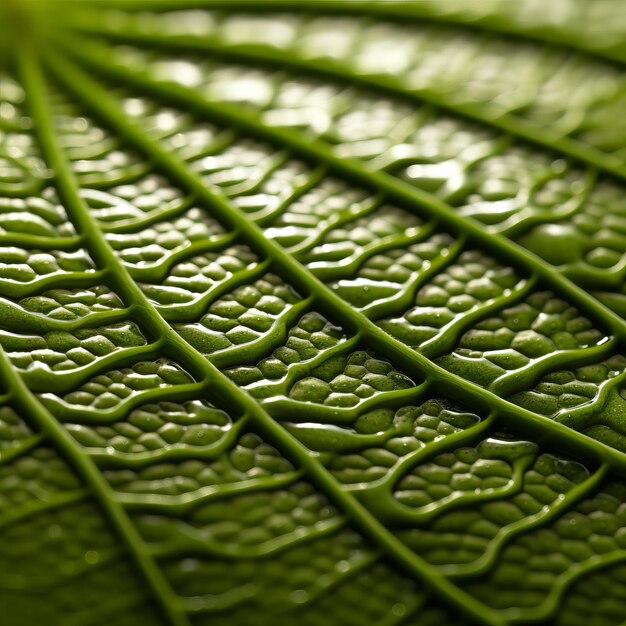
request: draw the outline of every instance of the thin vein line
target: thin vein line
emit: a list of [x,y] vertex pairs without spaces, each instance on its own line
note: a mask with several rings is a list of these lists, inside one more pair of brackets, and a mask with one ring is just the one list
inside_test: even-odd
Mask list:
[[72,319],[60,319],[49,317],[44,314],[23,309],[11,301],[0,296],[0,315],[3,321],[3,327],[2,331],[9,332],[13,331],[22,332],[27,329],[32,333],[38,333],[42,335],[49,332],[58,331],[72,332],[83,329],[94,328],[116,324],[128,320],[129,309],[125,308],[113,308],[89,313],[83,316]]
[[[10,463],[26,454],[45,440],[44,434],[37,433],[20,440],[12,447],[0,449],[0,465],[4,465]],[[4,404],[4,403],[0,397],[0,404]]]
[[60,492],[52,496],[46,500],[34,500],[13,508],[6,513],[0,515],[0,529],[4,530],[8,526],[20,523],[27,518],[80,502],[85,501],[90,494],[90,489],[82,488]]
[[420,346],[420,352],[432,359],[454,349],[461,337],[475,325],[512,306],[525,298],[536,285],[536,278],[532,275],[530,278],[519,283],[510,289],[508,293],[504,293],[485,302],[480,302],[475,309],[469,311],[437,330],[437,334]]
[[290,485],[302,477],[302,471],[292,471],[287,473],[240,480],[235,483],[224,483],[202,487],[192,492],[175,495],[130,493],[120,493],[116,498],[127,507],[146,513],[152,513],[156,512],[162,515],[180,516],[189,512],[200,505],[229,497],[235,494],[243,493],[247,494],[259,491],[273,490]]
[[56,289],[68,289],[86,287],[88,288],[98,284],[108,273],[104,270],[78,272],[76,271],[67,272],[61,271],[50,274],[39,276],[33,280],[25,283],[4,279],[0,279],[0,294],[8,298],[19,299],[40,295],[44,291]]
[[458,261],[466,245],[465,236],[461,236],[442,246],[436,258],[432,260],[424,259],[420,269],[413,272],[410,278],[404,283],[396,294],[376,300],[361,309],[362,313],[370,319],[379,322],[383,319],[398,317],[413,306],[419,290],[437,276],[447,270]]
[[532,607],[516,607],[503,611],[509,619],[510,623],[525,626],[531,623],[544,622],[554,616],[560,607],[565,591],[580,581],[587,575],[597,571],[617,565],[623,566],[626,562],[626,550],[623,549],[605,553],[597,554],[584,561],[572,563],[566,571],[555,577],[555,583],[541,603]]
[[602,465],[582,482],[574,486],[571,490],[540,509],[537,513],[524,517],[517,521],[501,527],[491,540],[482,555],[475,560],[467,563],[446,566],[443,570],[447,572],[454,578],[458,578],[481,575],[492,569],[496,563],[504,547],[513,539],[530,529],[535,530],[546,525],[571,509],[600,486],[607,474],[608,469],[606,465]]
[[[505,500],[519,493],[522,488],[524,475],[535,459],[533,455],[526,455],[510,464],[512,468],[511,478],[503,486],[480,489],[473,492],[454,492],[447,496],[420,507],[414,507],[398,500],[394,493],[390,497],[392,506],[389,514],[402,523],[416,523],[422,526],[451,511],[465,507],[478,507],[485,502]],[[397,491],[403,491],[398,487]]]
[[149,360],[158,358],[160,345],[158,342],[125,348],[117,348],[105,355],[99,356],[84,366],[79,366],[71,370],[54,370],[50,369],[36,370],[22,370],[22,375],[32,392],[46,392],[53,388],[56,395],[66,393],[86,382],[90,379],[115,367],[125,367],[141,360]]

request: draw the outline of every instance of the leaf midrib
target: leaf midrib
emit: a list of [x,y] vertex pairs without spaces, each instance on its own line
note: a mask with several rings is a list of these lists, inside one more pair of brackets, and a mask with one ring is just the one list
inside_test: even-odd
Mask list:
[[[201,354],[176,334],[132,280],[126,269],[112,249],[79,195],[75,179],[67,163],[56,145],[49,114],[45,106],[45,96],[36,59],[26,55],[23,61],[28,92],[35,95],[35,112],[41,133],[44,128],[44,148],[48,149],[57,176],[61,195],[65,197],[68,212],[81,227],[86,245],[97,261],[104,262],[115,278],[121,295],[135,306],[137,316],[155,336],[164,338],[171,355],[183,365],[193,367],[206,384],[209,396],[216,394],[224,401],[230,398],[243,415],[249,415],[263,436],[297,462],[328,497],[346,511],[366,536],[381,546],[406,570],[471,616],[486,624],[498,626],[504,623],[497,612],[476,600],[454,585],[433,566],[420,558],[384,527],[349,493],[341,489],[336,480],[303,445],[269,416],[261,406],[223,374]],[[46,428],[54,430],[56,439],[81,460],[82,469],[99,476],[99,493],[110,511],[123,521],[116,526],[123,530],[131,524],[120,503],[111,503],[110,489],[90,459],[81,451],[68,433],[46,412]],[[146,564],[146,556],[134,552],[135,558],[159,600],[175,626],[185,626],[186,619],[171,602],[161,599],[171,597],[171,589],[151,560]],[[109,96],[94,84],[88,94],[77,88],[78,95],[111,122],[121,122],[126,131],[133,130],[122,115],[111,109],[106,112]],[[189,177],[195,179],[176,158],[164,151],[165,155]],[[151,147],[147,152],[153,157],[161,151],[160,144],[147,139]],[[77,70],[70,69],[70,75],[59,76],[63,82],[73,74],[76,81]],[[90,79],[79,74],[77,83],[82,85]],[[45,411],[36,399],[29,394],[30,401]],[[136,129],[139,141],[143,138],[142,130]],[[133,528],[138,546],[141,540]],[[134,543],[125,530],[128,543]],[[195,183],[204,188],[200,180]]]

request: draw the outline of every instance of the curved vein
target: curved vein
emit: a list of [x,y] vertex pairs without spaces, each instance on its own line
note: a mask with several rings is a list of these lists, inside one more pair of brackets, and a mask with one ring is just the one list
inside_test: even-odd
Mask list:
[[148,360],[158,358],[161,345],[157,342],[126,348],[117,348],[104,356],[98,357],[86,365],[77,367],[71,370],[56,371],[51,369],[38,368],[33,370],[21,370],[17,368],[28,385],[32,392],[44,392],[53,388],[55,394],[62,394],[70,391],[78,385],[82,385],[90,379],[115,367],[124,367],[132,364],[139,360]]
[[312,301],[311,296],[292,305],[272,323],[271,328],[254,340],[247,343],[219,350],[206,357],[219,369],[227,368],[250,363],[255,364],[265,356],[270,354],[285,341],[288,335],[290,328],[309,307]]
[[[101,452],[96,449],[87,447],[86,452],[97,464],[101,468],[108,468],[140,469],[156,463],[185,461],[192,459],[200,459],[204,461],[216,460],[221,455],[232,447],[237,440],[247,421],[243,418],[234,423],[218,440],[211,444],[202,446],[193,446],[182,444],[172,444],[159,449],[135,453],[115,450],[111,452],[107,451]],[[158,495],[159,501],[167,501],[171,496],[163,495]],[[67,425],[68,431],[72,431],[71,425]]]
[[0,465],[3,465],[21,457],[29,452],[40,444],[45,438],[42,433],[36,433],[18,441],[18,443],[12,447],[0,448]]
[[439,329],[436,335],[419,346],[419,351],[430,359],[434,358],[453,348],[458,342],[462,334],[474,326],[473,325],[505,307],[514,305],[527,295],[536,285],[536,278],[532,276],[518,284],[508,292],[486,302],[478,304],[476,308],[461,315]]
[[386,514],[395,522],[400,524],[415,523],[422,525],[429,523],[436,517],[450,510],[466,506],[476,507],[485,502],[496,500],[519,493],[522,489],[524,473],[530,466],[535,459],[531,454],[515,460],[511,478],[502,486],[477,490],[473,492],[453,492],[448,496],[435,501],[427,505],[416,508],[400,502],[394,497],[388,502]]
[[289,420],[294,423],[298,423],[299,417],[307,422],[316,420],[324,424],[352,424],[360,414],[378,408],[399,406],[405,403],[415,402],[424,396],[427,388],[427,383],[407,389],[396,390],[374,395],[364,400],[353,407],[341,407],[318,404],[281,397],[271,398],[261,402],[270,415],[279,420]]
[[103,281],[108,274],[107,270],[96,270],[76,271],[66,272],[61,270],[53,273],[40,276],[29,282],[20,282],[4,279],[0,279],[0,294],[9,298],[20,299],[38,295],[43,291],[57,289],[67,289],[85,287],[91,287]]
[[[359,248],[358,251],[331,266],[325,266],[324,262],[312,262],[309,266],[312,273],[320,280],[324,282],[341,279],[347,276],[353,276],[363,263],[375,256],[394,249],[412,245],[422,242],[431,235],[437,224],[435,219],[420,227],[406,229],[400,236],[396,234],[383,237]],[[294,253],[294,257],[298,259],[298,255]],[[288,249],[289,254],[293,251]]]
[[411,279],[405,283],[399,291],[391,296],[377,300],[362,308],[361,312],[373,321],[378,320],[383,317],[396,315],[404,311],[412,306],[417,295],[418,290],[458,260],[466,244],[465,237],[461,236],[448,247],[441,250],[434,261],[426,261],[420,270],[416,271]]
[[252,263],[240,270],[235,272],[226,278],[213,284],[208,290],[198,297],[186,303],[162,304],[155,304],[154,306],[161,316],[168,322],[192,322],[203,316],[211,305],[221,297],[229,293],[238,287],[247,284],[251,281],[261,277],[267,270],[270,263],[267,259],[257,263]]
[[585,562],[572,564],[568,570],[556,578],[556,582],[551,588],[545,599],[537,606],[530,608],[514,608],[505,610],[501,613],[506,616],[511,624],[526,625],[533,622],[545,621],[555,614],[559,607],[565,591],[584,576],[598,570],[614,565],[620,565],[626,563],[626,550],[622,549],[594,556]]
[[132,410],[145,404],[169,401],[184,401],[194,394],[200,395],[207,392],[209,384],[205,381],[157,387],[134,393],[120,400],[120,402],[111,408],[105,409],[76,404],[70,404],[52,393],[40,393],[41,402],[47,407],[54,410],[54,414],[60,421],[91,425],[106,425],[121,421]]
[[477,559],[469,563],[450,565],[441,569],[452,578],[474,576],[479,576],[492,569],[497,562],[504,546],[514,538],[530,529],[535,529],[555,519],[578,503],[592,492],[601,484],[607,473],[608,469],[607,465],[603,465],[585,480],[571,489],[568,493],[554,503],[546,505],[536,514],[528,516],[500,529],[489,543],[484,553]]
[[599,359],[608,358],[618,345],[613,337],[609,341],[589,347],[556,351],[532,360],[524,366],[515,370],[509,371],[494,380],[487,388],[493,393],[500,396],[508,396],[527,389],[533,384],[549,373],[564,367],[575,368],[595,363]]
[[0,529],[4,530],[7,526],[21,522],[26,518],[57,509],[68,505],[86,500],[91,494],[89,489],[81,489],[69,490],[54,495],[45,500],[37,500],[13,507],[8,511],[0,516]]
[[490,431],[497,419],[497,415],[493,413],[486,418],[464,429],[425,444],[399,459],[389,470],[387,474],[369,485],[365,488],[361,488],[361,492],[365,498],[373,502],[377,500],[385,500],[389,498],[394,487],[401,478],[420,463],[424,463],[443,453],[456,448],[460,445],[468,444],[475,441],[486,432]]
[[178,248],[166,255],[159,261],[153,264],[141,265],[127,264],[128,273],[135,281],[144,281],[154,283],[160,283],[164,280],[175,265],[182,263],[198,255],[202,255],[209,252],[220,251],[232,243],[236,236],[236,233],[229,233],[225,235],[212,237],[195,241],[183,247]]
[[190,554],[230,559],[259,559],[286,551],[295,544],[299,544],[332,534],[346,525],[343,517],[338,517],[333,519],[323,520],[309,527],[300,527],[289,533],[281,535],[256,545],[238,545],[215,539],[211,531],[197,528],[182,522],[177,523],[178,535],[177,539],[156,544],[150,548],[150,554],[157,559],[169,559],[176,556],[182,556]]
[[236,494],[246,494],[288,486],[303,476],[301,470],[278,475],[274,475],[242,480],[238,482],[212,485],[206,486],[191,492],[176,495],[123,493],[117,494],[117,499],[127,508],[143,512],[152,512],[177,516],[185,514],[202,504],[229,497]]
[[130,308],[110,309],[99,311],[93,311],[83,316],[72,319],[56,319],[37,312],[27,310],[10,300],[0,297],[0,316],[2,317],[4,330],[18,332],[26,329],[43,334],[54,331],[60,331],[71,332],[85,328],[91,328],[126,321],[130,312]]

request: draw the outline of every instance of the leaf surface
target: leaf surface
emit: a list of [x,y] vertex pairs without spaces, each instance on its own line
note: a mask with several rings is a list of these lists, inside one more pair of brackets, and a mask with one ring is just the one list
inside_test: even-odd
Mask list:
[[626,282],[626,145],[623,29],[601,12],[621,9],[612,2],[564,2],[558,18],[498,1],[472,10],[464,3],[256,2],[119,2],[62,4],[68,14],[12,47],[0,81],[0,505],[0,605],[9,607],[9,624],[236,626],[505,624],[614,625],[626,621]]

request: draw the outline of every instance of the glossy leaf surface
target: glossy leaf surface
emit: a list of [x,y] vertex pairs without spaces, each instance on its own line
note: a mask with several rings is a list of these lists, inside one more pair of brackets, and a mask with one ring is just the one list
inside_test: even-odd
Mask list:
[[4,22],[25,30],[4,47],[0,94],[0,606],[7,626],[292,626],[439,626],[443,624],[615,626],[626,621],[626,93],[623,5],[608,1],[470,3],[125,1],[9,5]]

